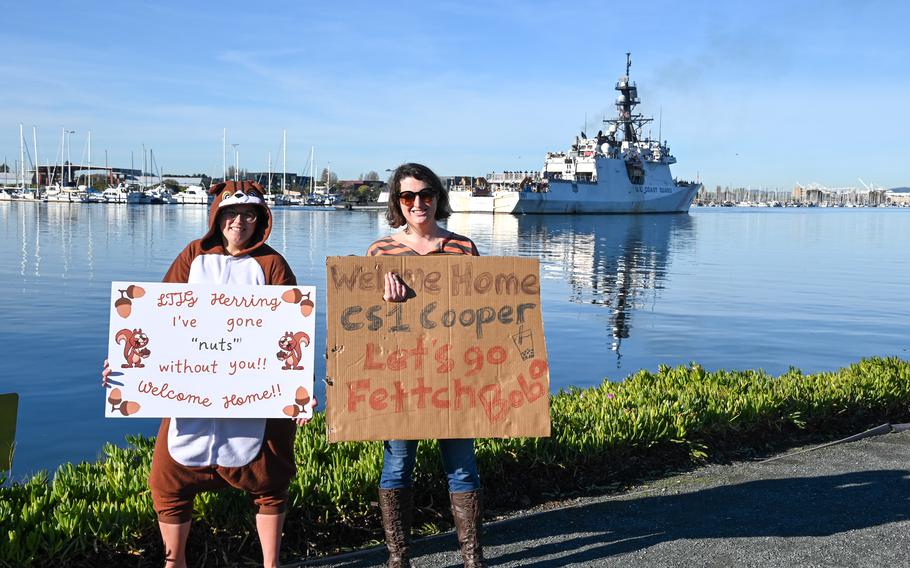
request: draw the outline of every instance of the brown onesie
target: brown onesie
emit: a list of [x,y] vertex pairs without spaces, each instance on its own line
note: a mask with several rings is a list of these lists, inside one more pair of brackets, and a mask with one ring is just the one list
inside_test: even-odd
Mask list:
[[[234,487],[247,492],[258,514],[276,515],[286,511],[289,484],[296,471],[293,449],[295,424],[289,419],[183,418],[164,418],[161,423],[154,451],[149,483],[158,520],[167,524],[180,524],[191,520],[194,496],[199,492]],[[260,185],[254,182],[229,182],[213,186],[208,192],[214,196],[210,209],[209,230],[201,239],[192,242],[179,254],[164,277],[163,282],[253,285],[296,285],[296,279],[285,259],[265,243],[270,233],[272,219]],[[218,220],[219,207],[239,205],[256,205],[258,216],[255,229],[248,248],[231,256],[224,248]]]

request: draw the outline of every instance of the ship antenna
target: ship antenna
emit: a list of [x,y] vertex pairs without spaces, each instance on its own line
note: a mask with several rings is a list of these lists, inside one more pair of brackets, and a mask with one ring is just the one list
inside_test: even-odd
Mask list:
[[631,59],[630,55],[632,53],[628,52],[626,53],[627,57],[626,75],[628,78],[631,64]]
[[658,141],[659,145],[662,144],[662,105],[660,106],[659,117],[659,132]]

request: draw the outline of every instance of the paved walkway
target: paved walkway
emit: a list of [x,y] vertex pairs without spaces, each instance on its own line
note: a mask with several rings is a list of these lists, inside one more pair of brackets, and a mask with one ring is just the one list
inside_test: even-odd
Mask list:
[[[883,435],[766,461],[709,466],[690,473],[664,479],[621,495],[575,500],[560,508],[521,515],[486,525],[484,541],[489,567],[560,567],[565,566],[693,568],[698,567],[910,567],[910,431]],[[415,567],[461,567],[453,533],[416,542],[413,553]],[[359,568],[383,566],[384,550],[372,550],[299,565]]]

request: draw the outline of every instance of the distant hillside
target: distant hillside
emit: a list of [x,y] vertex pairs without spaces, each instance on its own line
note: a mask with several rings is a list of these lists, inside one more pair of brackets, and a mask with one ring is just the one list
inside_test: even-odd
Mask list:
[[910,193],[910,187],[895,187],[897,188],[892,188],[888,191],[899,193]]

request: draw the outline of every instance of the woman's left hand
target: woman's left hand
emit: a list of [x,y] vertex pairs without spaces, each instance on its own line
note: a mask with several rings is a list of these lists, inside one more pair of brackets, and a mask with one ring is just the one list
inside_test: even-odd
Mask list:
[[385,275],[384,292],[383,299],[388,302],[401,302],[405,300],[407,296],[407,287],[401,279],[399,275],[393,272],[387,272]]
[[299,427],[303,427],[305,425],[310,421],[315,409],[318,405],[318,400],[314,395],[310,401],[307,405],[310,409],[310,417],[305,417],[295,418],[294,421]]

